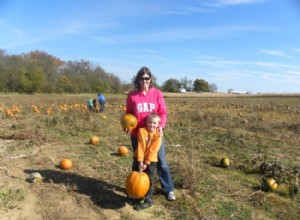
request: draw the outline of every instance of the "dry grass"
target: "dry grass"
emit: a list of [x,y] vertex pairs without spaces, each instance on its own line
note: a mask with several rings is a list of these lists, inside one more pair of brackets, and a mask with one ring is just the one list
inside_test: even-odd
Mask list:
[[[267,95],[261,96],[214,94],[179,94],[165,94],[169,115],[165,134],[168,160],[171,169],[178,198],[175,202],[169,203],[159,193],[154,196],[155,203],[165,209],[159,211],[152,209],[152,215],[158,219],[164,218],[179,219],[300,219],[300,202],[299,195],[291,197],[288,191],[289,186],[295,184],[295,177],[299,176],[300,158],[299,148],[300,140],[300,105],[299,96]],[[85,111],[85,104],[90,95],[38,95],[34,96],[18,95],[0,95],[2,109],[1,113],[0,138],[18,141],[8,148],[1,147],[1,157],[6,160],[23,155],[20,159],[14,159],[15,163],[20,163],[27,173],[36,168],[47,178],[46,182],[56,189],[64,189],[66,194],[78,200],[86,203],[88,198],[93,202],[92,208],[99,216],[103,216],[103,209],[113,209],[117,211],[124,202],[124,181],[131,167],[131,157],[120,157],[116,154],[119,146],[124,145],[130,149],[130,141],[128,136],[122,132],[119,122],[125,103],[126,95],[108,95],[108,105],[104,113],[93,113]],[[275,192],[264,192],[260,190],[261,179],[266,176],[271,176],[279,182],[281,187]],[[63,157],[70,157],[74,162],[73,173],[63,174],[54,166]],[[4,108],[11,108],[15,103],[21,110],[17,117],[7,119]],[[231,163],[229,169],[219,168],[219,160],[225,156],[230,157]],[[96,146],[87,145],[90,135],[98,135],[102,142]],[[264,161],[274,166],[266,172],[261,174],[259,167]],[[35,113],[32,109],[32,105],[37,105],[41,113]],[[53,113],[48,115],[46,109],[53,107]],[[77,109],[72,106],[76,104],[84,105]],[[67,105],[67,111],[62,110],[61,105]],[[130,218],[131,214],[121,214]],[[51,213],[54,218],[58,213]],[[159,189],[158,181],[155,188]]]

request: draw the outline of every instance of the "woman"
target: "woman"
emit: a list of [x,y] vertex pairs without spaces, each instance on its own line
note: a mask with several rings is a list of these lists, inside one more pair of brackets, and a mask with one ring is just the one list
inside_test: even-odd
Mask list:
[[[158,129],[158,133],[163,137],[163,130],[166,126],[167,114],[165,103],[163,96],[161,91],[151,86],[152,75],[150,71],[147,67],[142,67],[138,72],[135,78],[134,82],[135,90],[130,92],[127,97],[126,104],[126,113],[135,115],[138,121],[138,125],[136,129],[131,132],[131,139],[133,151],[134,153],[138,144],[137,140],[137,136],[139,128],[146,127],[146,119],[149,114],[153,112],[158,114],[161,119],[160,127]],[[174,187],[173,182],[171,176],[169,167],[165,157],[165,151],[164,138],[162,139],[162,143],[158,152],[158,162],[157,166],[158,172],[158,176],[163,190],[166,194],[168,200],[173,201],[177,199],[174,193]]]

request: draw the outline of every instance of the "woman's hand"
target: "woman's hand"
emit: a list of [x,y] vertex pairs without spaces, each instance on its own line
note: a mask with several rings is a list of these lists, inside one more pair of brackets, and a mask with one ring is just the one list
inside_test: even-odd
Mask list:
[[130,131],[130,130],[126,128],[122,130],[124,131],[124,132],[130,135],[131,135],[132,131]]
[[157,131],[159,136],[163,137],[163,128],[162,127],[158,127]]

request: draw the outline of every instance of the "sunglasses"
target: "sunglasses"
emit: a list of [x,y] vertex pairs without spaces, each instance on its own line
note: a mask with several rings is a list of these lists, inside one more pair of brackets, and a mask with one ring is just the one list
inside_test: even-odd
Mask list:
[[138,79],[142,81],[146,80],[147,81],[151,79],[150,77],[141,77]]

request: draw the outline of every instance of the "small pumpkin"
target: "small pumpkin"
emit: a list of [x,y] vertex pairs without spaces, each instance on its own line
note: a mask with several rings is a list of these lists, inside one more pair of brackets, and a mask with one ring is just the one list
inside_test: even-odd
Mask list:
[[67,159],[63,159],[62,161],[61,159],[60,165],[61,169],[67,170],[71,169],[73,164],[72,161],[73,160]]
[[269,178],[265,181],[267,181],[267,187],[268,191],[276,191],[278,187],[278,185],[274,179],[273,178]]
[[40,173],[38,172],[34,172],[32,173],[31,173],[28,179],[29,182],[33,184],[35,183],[42,182],[43,182],[43,179]]
[[272,178],[263,178],[262,181],[261,186],[262,190],[267,191],[267,192],[270,191],[276,191],[278,189],[278,185],[274,179]]
[[137,199],[142,198],[146,195],[150,187],[150,180],[148,175],[145,172],[131,171],[126,180],[126,189],[127,195],[132,197],[133,198]]
[[230,162],[229,158],[225,157],[220,160],[220,164],[219,165],[224,168],[228,168],[230,166]]
[[125,146],[120,146],[118,149],[118,154],[121,156],[126,156],[127,155],[129,151],[127,147]]
[[124,130],[127,129],[130,131],[134,130],[137,126],[138,122],[137,123],[137,118],[132,114],[125,114],[121,116],[121,121],[120,119],[121,125]]
[[100,142],[100,138],[98,136],[94,135],[93,135],[91,136],[90,137],[90,144],[95,145],[99,144]]

